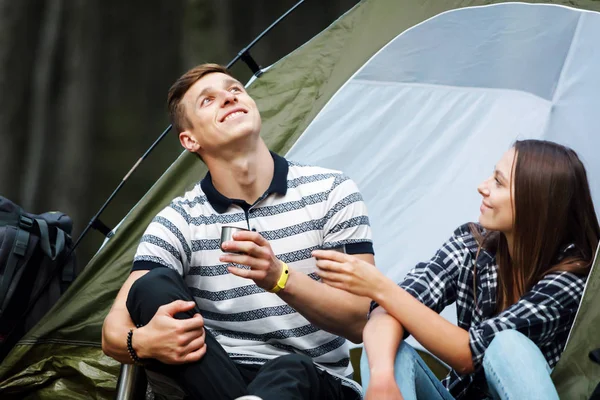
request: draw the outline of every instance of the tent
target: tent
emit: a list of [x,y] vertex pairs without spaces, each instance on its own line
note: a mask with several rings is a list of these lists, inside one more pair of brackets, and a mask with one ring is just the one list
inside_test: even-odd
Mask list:
[[[248,87],[263,116],[263,137],[272,150],[296,160],[344,170],[359,186],[369,207],[378,267],[396,281],[418,260],[427,259],[460,223],[476,219],[479,201],[475,188],[516,138],[545,138],[567,144],[579,152],[587,166],[596,206],[600,211],[600,161],[593,152],[600,146],[600,117],[593,94],[600,93],[600,49],[594,40],[600,36],[600,2],[591,0],[556,1],[556,6],[482,1],[364,0],[324,31],[267,70]],[[101,324],[129,270],[137,243],[149,221],[162,207],[204,176],[204,167],[193,155],[182,154],[124,219],[112,238],[102,247],[79,278],[45,318],[19,342],[0,367],[0,397],[5,398],[109,398],[113,397],[120,365],[102,353],[100,342]],[[600,380],[600,367],[587,359],[587,352],[600,346],[600,310],[591,306],[600,302],[600,269],[597,259],[567,347],[553,374],[562,399],[586,399]],[[454,321],[453,309],[443,315]]]

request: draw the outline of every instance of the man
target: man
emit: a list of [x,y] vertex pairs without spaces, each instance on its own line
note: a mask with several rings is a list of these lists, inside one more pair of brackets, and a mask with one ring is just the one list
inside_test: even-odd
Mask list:
[[[210,171],[202,181],[159,213],[146,230],[136,253],[131,274],[122,287],[103,325],[103,351],[122,363],[142,362],[153,377],[169,376],[194,399],[231,399],[250,394],[266,399],[352,399],[360,397],[358,386],[350,379],[352,372],[346,338],[360,343],[370,301],[320,283],[315,273],[316,261],[311,255],[311,250],[344,246],[347,252],[374,264],[371,234],[365,205],[354,183],[337,171],[291,163],[269,151],[260,135],[261,119],[256,105],[240,83],[219,65],[205,64],[192,69],[176,81],[169,92],[168,102],[171,119],[183,147],[199,155]],[[248,229],[237,233],[220,247],[221,226],[235,226]]]

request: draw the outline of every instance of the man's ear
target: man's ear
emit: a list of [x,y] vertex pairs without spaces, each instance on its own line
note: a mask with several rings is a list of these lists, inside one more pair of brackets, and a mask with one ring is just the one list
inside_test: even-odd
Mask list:
[[179,139],[182,146],[187,150],[193,153],[195,153],[199,150],[201,146],[200,145],[195,138],[194,138],[189,130],[186,130],[179,133]]

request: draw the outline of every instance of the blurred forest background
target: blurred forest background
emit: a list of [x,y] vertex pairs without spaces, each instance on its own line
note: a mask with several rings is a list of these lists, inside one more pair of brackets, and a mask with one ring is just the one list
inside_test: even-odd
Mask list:
[[[169,124],[166,109],[166,94],[173,81],[190,67],[205,62],[228,63],[241,50],[281,15],[295,4],[297,0],[127,0],[0,0],[0,193],[33,213],[57,210],[70,214],[75,224],[72,237],[76,238],[137,160]],[[262,67],[270,65],[311,38],[356,4],[358,0],[306,0],[303,4],[256,45],[250,53]],[[138,201],[182,151],[174,134],[168,136],[131,177],[100,219],[113,228]],[[104,236],[91,230],[78,249],[78,262],[86,264],[102,242]],[[241,60],[231,71],[244,83],[251,77],[250,71]]]

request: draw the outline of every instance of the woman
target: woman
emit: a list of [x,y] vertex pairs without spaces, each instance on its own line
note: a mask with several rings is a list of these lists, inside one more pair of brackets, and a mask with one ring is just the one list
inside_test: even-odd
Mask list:
[[[585,169],[575,152],[563,146],[547,141],[527,140],[517,142],[500,160],[491,176],[477,188],[483,198],[480,210],[479,223],[460,226],[429,262],[418,264],[399,285],[395,285],[374,267],[349,255],[331,251],[314,251],[320,276],[326,284],[373,299],[369,320],[363,332],[365,350],[360,364],[367,400],[400,399],[508,398],[515,399],[559,399],[549,375],[562,351],[579,305],[600,236],[600,230],[591,197]],[[428,350],[452,368],[442,384],[435,377],[415,351],[402,340],[409,332]],[[437,314],[445,307],[456,302],[458,327]]]

